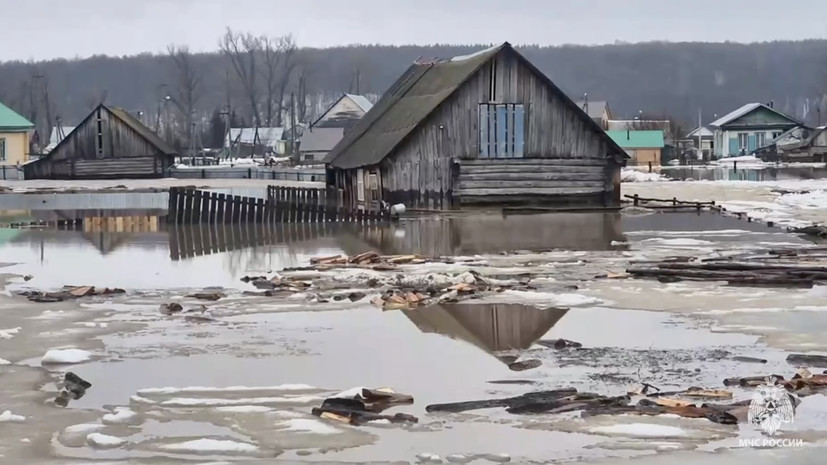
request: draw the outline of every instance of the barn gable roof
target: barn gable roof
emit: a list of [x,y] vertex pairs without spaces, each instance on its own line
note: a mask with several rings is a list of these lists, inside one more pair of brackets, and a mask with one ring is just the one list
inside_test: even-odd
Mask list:
[[596,123],[544,74],[514,49],[509,43],[505,43],[467,56],[456,57],[449,61],[435,62],[416,62],[408,68],[373,107],[345,136],[323,160],[335,168],[348,169],[374,165],[382,161],[446,100],[482,67],[502,51],[508,50],[542,79],[551,90],[600,136],[605,137],[609,145],[619,156],[626,157],[625,152],[605,134],[601,127]]
[[176,156],[178,152],[159,136],[154,132],[125,110],[115,107],[110,107],[101,103],[77,126],[69,133],[46,155],[35,161],[48,159],[53,154],[59,152],[59,148],[65,144],[71,139],[70,135],[82,127],[94,116],[98,109],[102,109],[121,121],[159,151],[165,155],[170,156]]

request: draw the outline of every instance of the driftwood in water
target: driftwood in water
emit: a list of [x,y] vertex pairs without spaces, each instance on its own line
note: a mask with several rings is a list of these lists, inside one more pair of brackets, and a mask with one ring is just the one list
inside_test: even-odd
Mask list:
[[787,355],[786,361],[791,365],[815,367],[820,368],[827,368],[827,356],[819,355],[793,354]]
[[638,277],[652,277],[663,282],[690,281],[724,281],[731,285],[797,287],[811,288],[817,281],[827,281],[827,267],[819,266],[809,266],[793,264],[773,264],[760,262],[754,263],[738,261],[689,262],[660,261],[660,262],[641,264],[629,267],[627,271],[630,275]]
[[456,413],[471,410],[504,407],[510,407],[524,405],[528,402],[542,403],[543,402],[551,402],[567,396],[571,396],[576,394],[577,390],[573,388],[565,388],[556,390],[534,392],[519,396],[499,399],[480,400],[428,405],[425,410],[428,412],[449,412]]

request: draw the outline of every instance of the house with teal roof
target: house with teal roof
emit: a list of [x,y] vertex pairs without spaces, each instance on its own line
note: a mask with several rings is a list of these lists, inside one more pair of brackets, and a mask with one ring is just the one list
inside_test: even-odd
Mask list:
[[29,151],[29,143],[31,135],[34,131],[35,125],[24,117],[15,112],[0,102],[0,165],[21,165],[28,161]]
[[647,165],[650,163],[654,166],[660,166],[662,151],[665,146],[664,132],[661,130],[611,130],[606,132],[611,139],[625,151],[629,155],[630,159],[627,163],[629,165]]

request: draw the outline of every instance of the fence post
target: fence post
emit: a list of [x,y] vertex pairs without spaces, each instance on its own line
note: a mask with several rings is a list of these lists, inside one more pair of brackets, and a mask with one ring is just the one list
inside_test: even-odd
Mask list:
[[172,186],[169,190],[168,213],[167,217],[169,222],[174,223],[176,220],[177,215],[178,195],[178,188]]
[[650,160],[648,163],[648,168],[650,174],[652,171],[652,163]]
[[635,207],[639,206],[639,196],[638,194],[634,194],[634,201],[633,199],[634,205]]

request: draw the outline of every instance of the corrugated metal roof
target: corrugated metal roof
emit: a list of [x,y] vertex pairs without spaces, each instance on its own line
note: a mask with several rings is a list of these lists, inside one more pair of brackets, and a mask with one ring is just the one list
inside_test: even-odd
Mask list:
[[618,130],[612,130],[606,132],[620,147],[633,149],[636,148],[663,148],[665,145],[663,131],[657,130],[630,130],[626,131]]
[[607,101],[577,101],[577,106],[582,109],[593,119],[597,118],[601,118],[606,110],[607,106]]
[[[505,42],[499,46],[449,61],[435,62],[418,62],[411,65],[374,106],[345,136],[327,156],[324,161],[335,168],[348,169],[377,164],[388,155],[424,120],[444,101],[449,97],[469,78],[501,51],[508,49],[543,79],[554,92],[561,96],[564,103],[576,107],[574,103],[541,72]],[[604,131],[585,114],[581,112],[583,120],[592,125],[600,135]],[[612,141],[619,155],[623,153]]]
[[302,138],[300,148],[300,152],[327,152],[333,149],[338,142],[344,137],[344,128],[338,127],[319,127],[317,128],[311,128],[305,131]]
[[10,130],[19,131],[32,129],[34,128],[34,124],[2,103],[0,103],[0,129],[5,130]]
[[[229,136],[232,143],[252,144],[256,143],[256,132],[258,136],[257,143],[262,146],[275,147],[278,141],[282,139],[284,132],[284,128],[280,127],[264,128],[254,128],[231,128]],[[229,146],[228,141],[225,140],[225,146]]]

